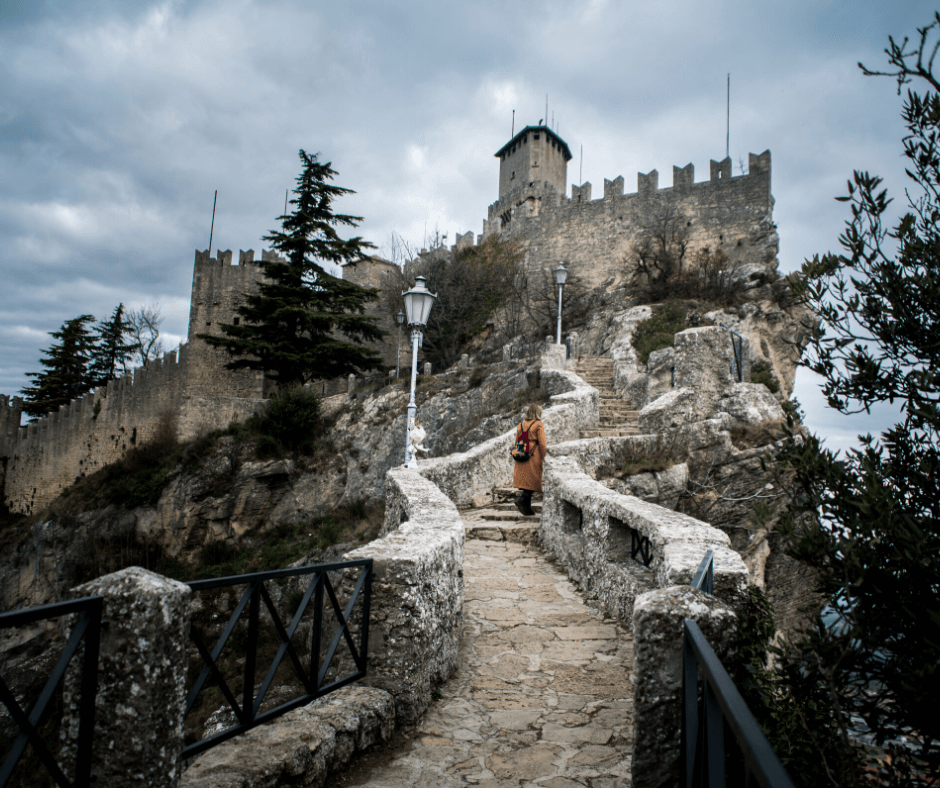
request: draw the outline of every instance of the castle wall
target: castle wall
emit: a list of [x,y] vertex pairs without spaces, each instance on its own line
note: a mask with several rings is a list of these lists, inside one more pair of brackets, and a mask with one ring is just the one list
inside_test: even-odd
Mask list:
[[631,273],[628,259],[634,244],[663,217],[671,215],[684,218],[689,242],[689,254],[702,247],[725,250],[731,262],[752,269],[775,269],[778,241],[772,219],[771,172],[770,151],[757,156],[751,153],[749,174],[731,177],[731,159],[711,163],[710,180],[695,184],[693,166],[674,167],[673,187],[659,189],[657,171],[638,175],[637,193],[625,194],[623,177],[605,181],[603,198],[591,200],[591,184],[573,187],[571,199],[560,194],[548,184],[536,183],[515,189],[490,206],[483,236],[495,233],[525,241],[527,249],[527,265],[530,270],[551,269],[564,261],[590,288],[601,284],[612,276]]
[[[254,262],[254,250],[240,251],[238,265],[232,265],[232,253],[219,251],[216,258],[210,258],[207,250],[195,254],[188,338],[190,358],[187,367],[186,393],[195,397],[215,396],[260,399],[264,394],[264,375],[261,371],[245,370],[232,371],[224,367],[232,358],[224,348],[213,348],[198,338],[199,333],[220,337],[224,336],[221,325],[238,323],[237,308],[243,304],[245,294],[257,294],[262,277],[260,265]],[[271,253],[264,251],[261,259],[266,260]]]
[[247,418],[262,407],[264,380],[262,372],[226,370],[227,351],[210,347],[197,337],[200,333],[222,336],[221,323],[233,323],[245,293],[257,292],[261,269],[254,262],[254,251],[241,252],[239,266],[231,265],[231,252],[220,252],[214,260],[207,252],[196,252],[189,326],[189,343],[74,401],[46,417],[19,428],[21,403],[0,400],[0,457],[7,458],[3,486],[5,503],[13,512],[30,513],[43,509],[78,478],[122,458],[129,449],[149,442],[160,432],[179,440],[189,440],[207,432]]
[[171,351],[165,357],[94,390],[47,416],[20,428],[15,445],[8,456],[3,500],[13,512],[30,513],[41,510],[78,477],[85,475],[121,458],[129,448],[149,442],[161,429],[175,433],[177,415],[185,384],[185,360],[178,362],[177,351]]
[[[378,257],[371,257],[360,261],[344,265],[342,269],[343,279],[363,287],[380,291],[394,286],[400,269],[396,264]],[[366,306],[365,314],[377,318],[377,326],[386,332],[385,340],[377,342],[368,342],[364,345],[380,354],[384,369],[394,368],[396,364],[398,326],[393,317],[383,310],[381,301],[374,301]],[[407,346],[407,341],[403,335],[403,344]],[[340,335],[341,340],[348,341],[346,337]],[[403,350],[402,359],[406,356]]]

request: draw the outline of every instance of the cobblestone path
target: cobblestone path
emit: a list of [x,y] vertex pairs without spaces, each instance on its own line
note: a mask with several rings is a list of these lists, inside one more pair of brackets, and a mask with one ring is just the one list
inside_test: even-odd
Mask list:
[[456,788],[463,785],[484,788],[622,788],[629,785],[632,727],[631,644],[628,632],[587,605],[564,574],[536,546],[534,517],[515,523],[507,511],[477,510],[463,515],[468,529],[464,571],[466,587],[465,620],[458,672],[448,681],[411,738],[388,763],[348,784],[371,788]]

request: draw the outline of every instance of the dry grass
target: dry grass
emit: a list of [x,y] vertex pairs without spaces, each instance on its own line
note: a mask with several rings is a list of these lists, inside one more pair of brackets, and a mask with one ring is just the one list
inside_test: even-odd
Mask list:
[[622,479],[635,475],[648,472],[657,473],[664,471],[681,461],[680,453],[675,445],[675,436],[658,435],[654,439],[641,442],[632,442],[627,445],[624,456],[620,460],[617,476]]
[[767,421],[756,424],[749,424],[737,425],[729,431],[734,446],[739,449],[747,449],[765,446],[787,437],[786,425],[782,422],[772,421]]

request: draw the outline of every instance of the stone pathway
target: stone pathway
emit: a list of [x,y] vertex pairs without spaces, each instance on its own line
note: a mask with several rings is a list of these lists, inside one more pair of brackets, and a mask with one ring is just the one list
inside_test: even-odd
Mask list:
[[458,670],[445,685],[409,741],[388,763],[345,785],[366,788],[456,788],[463,785],[484,788],[623,788],[629,784],[632,727],[631,644],[628,632],[587,605],[564,574],[550,562],[535,544],[536,518],[509,518],[507,505],[464,513],[468,534],[465,551],[465,623]]

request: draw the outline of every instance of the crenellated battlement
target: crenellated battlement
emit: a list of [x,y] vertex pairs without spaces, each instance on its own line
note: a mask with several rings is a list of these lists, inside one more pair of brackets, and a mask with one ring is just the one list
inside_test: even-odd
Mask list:
[[710,162],[708,180],[696,183],[694,165],[673,166],[672,186],[660,188],[658,170],[637,174],[637,191],[625,194],[623,175],[604,180],[603,197],[592,199],[592,184],[572,185],[570,198],[559,193],[552,184],[538,181],[519,184],[489,206],[481,238],[496,234],[521,240],[527,245],[527,266],[531,269],[551,268],[564,261],[577,271],[588,285],[596,285],[623,272],[625,262],[638,238],[652,229],[665,216],[684,217],[691,249],[705,247],[724,250],[733,264],[748,275],[776,269],[777,238],[772,220],[771,155],[769,150],[761,154],[749,154],[749,173],[733,177],[731,158]]
[[[697,191],[697,196],[719,201],[726,197],[732,197],[743,189],[761,197],[765,201],[770,199],[771,154],[769,150],[759,155],[749,154],[749,173],[733,177],[731,157],[719,161],[711,160],[709,180],[696,183],[694,179],[694,165],[690,163],[683,167],[673,166],[673,183],[671,187],[659,188],[659,174],[657,170],[637,174],[637,192],[624,194],[624,179],[622,175],[609,180],[605,178],[602,201],[620,198],[633,200],[673,194],[687,194]],[[532,182],[520,186],[489,206],[488,221],[534,196],[544,196],[545,192],[558,193],[552,185],[539,182]],[[563,200],[560,204],[580,205],[591,202],[591,184],[586,181],[583,185],[571,185],[571,197]]]

